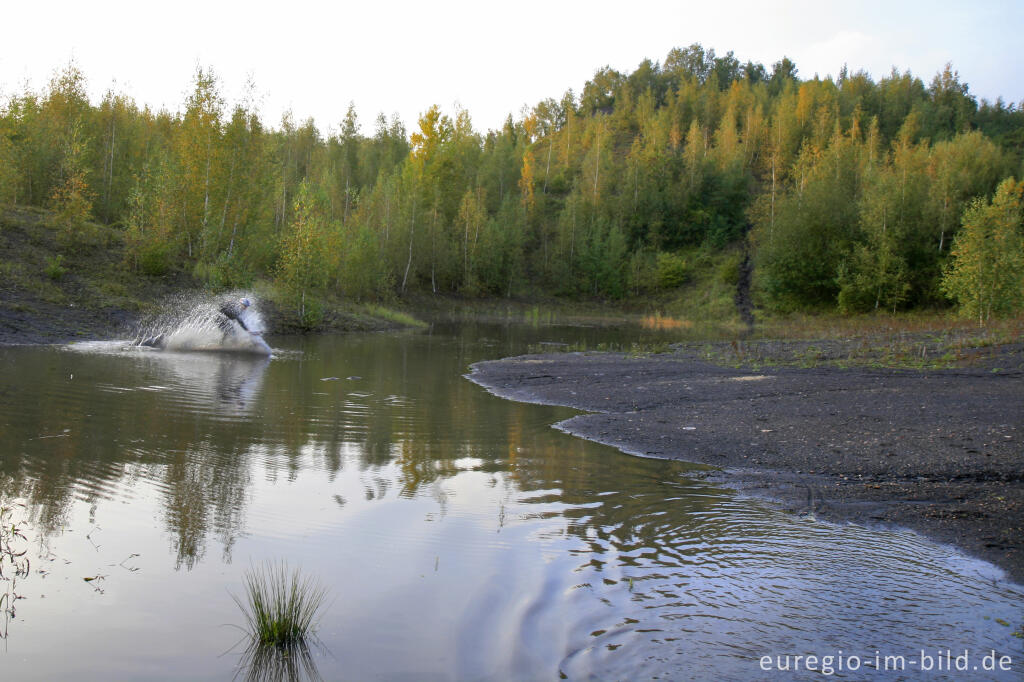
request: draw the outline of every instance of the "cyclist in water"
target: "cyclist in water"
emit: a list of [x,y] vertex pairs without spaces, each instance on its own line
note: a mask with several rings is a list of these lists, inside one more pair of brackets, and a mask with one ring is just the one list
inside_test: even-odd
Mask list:
[[[226,342],[239,336],[239,328],[250,334],[258,336],[261,332],[250,329],[244,320],[245,313],[251,305],[251,301],[244,297],[236,300],[228,300],[222,303],[217,310],[216,322],[217,328],[223,333],[222,342]],[[161,349],[166,346],[167,332],[162,332],[153,336],[148,337],[138,342],[138,345]]]
[[223,317],[218,320],[218,325],[223,332],[225,340],[235,335],[236,333],[235,323],[247,332],[253,333],[245,323],[243,319],[245,311],[251,306],[251,301],[247,298],[243,297],[235,301],[226,301],[220,306],[219,311]]

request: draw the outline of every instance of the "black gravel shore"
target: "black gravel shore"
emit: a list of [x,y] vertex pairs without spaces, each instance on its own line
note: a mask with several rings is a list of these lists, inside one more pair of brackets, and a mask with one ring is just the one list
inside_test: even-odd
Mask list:
[[571,353],[524,356],[474,364],[469,378],[500,396],[520,401],[571,406],[588,412],[557,425],[568,432],[639,455],[704,463],[717,468],[709,476],[734,488],[774,499],[792,511],[811,511],[823,518],[861,523],[905,526],[1002,567],[1015,582],[1024,581],[1024,356],[1019,346],[1004,349],[1003,367],[921,371],[822,368],[808,369],[782,368],[754,371],[715,366],[682,352],[638,358],[612,353]]

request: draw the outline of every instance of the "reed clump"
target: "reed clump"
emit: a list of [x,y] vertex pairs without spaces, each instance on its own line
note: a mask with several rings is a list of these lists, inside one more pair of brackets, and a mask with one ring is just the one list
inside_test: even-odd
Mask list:
[[17,509],[24,509],[26,505],[19,503],[9,504],[0,500],[0,640],[8,638],[8,623],[16,617],[15,602],[23,598],[16,593],[18,579],[29,576],[31,564],[27,554],[27,548],[22,547],[29,542],[25,534],[26,525],[25,520],[15,514]]
[[255,644],[285,649],[303,644],[306,638],[312,634],[319,619],[319,613],[326,601],[327,591],[316,579],[301,575],[299,569],[290,569],[286,562],[276,562],[253,568],[245,573],[245,597],[232,596],[244,615],[248,631]]

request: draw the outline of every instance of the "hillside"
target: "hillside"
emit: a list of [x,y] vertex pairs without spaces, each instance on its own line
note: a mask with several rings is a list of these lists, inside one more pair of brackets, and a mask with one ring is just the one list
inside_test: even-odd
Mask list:
[[[544,99],[495,130],[477,131],[468,110],[445,111],[428,103],[413,130],[380,115],[368,136],[352,104],[335,130],[319,131],[311,120],[264,121],[252,103],[229,104],[215,72],[199,68],[179,111],[157,110],[112,91],[99,104],[89,101],[86,75],[70,64],[41,92],[18,93],[0,105],[0,204],[54,208],[65,225],[89,220],[122,227],[123,250],[134,270],[158,277],[179,276],[213,289],[247,289],[269,282],[305,328],[321,328],[332,300],[385,301],[422,295],[536,300],[552,296],[569,302],[649,300],[652,312],[677,314],[657,303],[717,261],[723,282],[750,284],[743,312],[837,311],[842,313],[924,311],[957,307],[980,320],[1015,316],[1024,306],[1021,225],[1024,208],[1024,110],[1011,103],[978,101],[950,64],[928,81],[898,69],[877,81],[865,72],[844,69],[837,78],[801,78],[795,63],[746,64],[695,45],[671,50],[661,63],[645,59],[632,73],[600,68],[581,90]],[[103,293],[102,299],[133,298],[130,289]]]
[[[123,231],[115,228],[89,222],[84,235],[73,245],[65,244],[52,212],[36,208],[15,207],[0,210],[0,344],[57,343],[83,339],[117,338],[130,335],[136,322],[148,313],[156,311],[170,298],[189,292],[217,293],[176,269],[163,276],[150,276],[134,272],[126,266]],[[412,322],[381,308],[364,308],[335,300],[326,312],[321,330],[369,330],[395,328]],[[295,316],[276,304],[273,290],[260,297],[261,311],[278,333],[297,329]]]
[[63,248],[58,243],[58,231],[51,223],[49,211],[31,208],[14,208],[0,211],[0,343],[39,343],[69,341],[78,338],[104,338],[125,330],[137,316],[174,289],[195,285],[179,276],[175,280],[155,279],[133,276],[123,266],[123,241],[118,230],[95,226],[93,245]]

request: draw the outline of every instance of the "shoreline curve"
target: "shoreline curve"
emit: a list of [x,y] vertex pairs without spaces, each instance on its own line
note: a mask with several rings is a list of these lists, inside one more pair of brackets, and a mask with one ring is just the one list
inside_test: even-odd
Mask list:
[[811,512],[827,520],[872,525],[905,527],[999,566],[1010,580],[1024,585],[1024,370],[995,373],[982,369],[912,371],[891,369],[775,368],[754,371],[718,366],[680,352],[639,358],[610,352],[527,355],[475,363],[465,377],[500,397],[517,401],[571,407],[585,412],[553,425],[573,435],[615,447],[632,455],[687,461],[712,466],[706,477],[741,492],[767,498],[795,513]]

